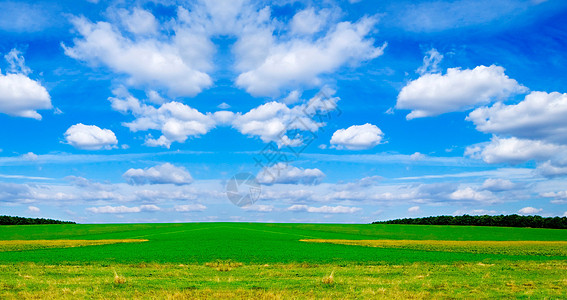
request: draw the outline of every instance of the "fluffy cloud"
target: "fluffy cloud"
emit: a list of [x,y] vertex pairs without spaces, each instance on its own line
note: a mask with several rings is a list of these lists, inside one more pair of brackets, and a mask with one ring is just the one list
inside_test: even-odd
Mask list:
[[524,207],[518,211],[518,213],[523,214],[536,214],[544,210],[532,207]]
[[511,180],[496,178],[498,179],[489,178],[484,181],[482,185],[482,189],[487,190],[493,192],[498,192],[503,191],[512,190],[517,188],[517,184],[514,183],[510,181]]
[[86,125],[79,123],[80,124],[73,125],[64,133],[66,142],[74,147],[88,150],[111,149],[118,143],[116,136],[110,129],[102,129],[94,125]]
[[479,66],[473,69],[461,70],[457,68],[448,68],[446,75],[436,74],[426,74],[417,79],[410,82],[402,89],[398,96],[396,108],[413,110],[405,117],[409,120],[416,118],[435,116],[445,113],[466,110],[478,105],[485,104],[498,100],[505,99],[514,94],[525,92],[526,88],[504,74],[504,68],[492,65],[488,67],[484,66]]
[[130,184],[134,185],[153,184],[163,184],[186,185],[192,183],[193,179],[189,172],[184,167],[177,167],[169,163],[164,163],[164,164],[144,169],[129,169],[123,174],[123,178]]
[[50,96],[46,89],[37,81],[31,79],[26,75],[32,71],[25,65],[25,61],[20,52],[16,49],[12,49],[5,57],[10,66],[9,73],[5,74],[0,73],[0,113],[3,113],[14,116],[30,118],[41,120],[42,116],[36,111],[43,109],[52,109]]
[[306,103],[294,106],[290,108],[285,104],[277,102],[269,102],[251,110],[244,114],[237,113],[232,123],[233,127],[245,135],[258,136],[263,142],[277,142],[279,146],[285,145],[292,146],[297,146],[303,143],[303,136],[293,136],[289,137],[285,134],[289,131],[298,131],[311,132],[311,136],[321,127],[326,124],[318,121],[316,117],[326,115],[330,112],[336,110],[339,98],[326,98],[320,93],[311,99]]
[[[291,36],[284,38],[279,43],[273,36],[274,27],[258,24],[255,29],[244,31],[235,45],[235,52],[237,56],[237,69],[243,72],[236,78],[236,84],[256,96],[277,94],[282,87],[300,87],[304,85],[317,85],[321,84],[320,75],[330,73],[347,64],[355,64],[365,60],[370,60],[382,55],[386,44],[379,47],[374,47],[374,41],[367,36],[373,28],[376,22],[376,18],[364,18],[355,23],[347,22],[338,23],[323,36],[315,40],[304,39]],[[309,33],[321,26],[321,18],[308,10],[299,12],[292,20],[292,33]],[[312,26],[317,23],[315,27],[307,28],[308,23]]]
[[162,209],[155,205],[142,205],[140,206],[131,207],[123,206],[110,206],[96,207],[92,207],[85,209],[89,212],[99,214],[107,214],[128,213],[151,212],[159,211]]
[[331,214],[338,214],[355,213],[360,211],[363,209],[356,207],[334,206],[311,207],[306,205],[293,205],[288,208],[289,211],[298,212],[320,213]]
[[320,169],[302,169],[283,163],[278,163],[273,166],[260,171],[256,177],[259,183],[268,185],[275,184],[305,184],[310,185],[319,184],[324,179],[325,175]]
[[330,143],[338,149],[360,150],[372,148],[379,144],[382,140],[384,134],[377,126],[367,123],[363,125],[354,125],[346,129],[337,130],[332,136]]
[[491,141],[487,144],[468,147],[465,152],[465,155],[481,159],[488,163],[520,163],[532,160],[544,160],[554,156],[558,153],[567,151],[567,147],[548,143],[541,141],[533,140],[519,139],[514,137],[510,138],[505,138],[493,137]]
[[491,200],[495,199],[492,193],[488,191],[477,191],[470,187],[466,187],[457,190],[453,192],[448,197],[453,200],[464,201],[470,201],[487,202]]
[[109,97],[113,109],[122,113],[130,113],[137,118],[133,121],[128,123],[123,124],[133,132],[152,130],[159,130],[162,134],[159,138],[155,139],[148,137],[146,140],[146,145],[151,146],[161,146],[169,148],[173,142],[185,142],[188,138],[203,135],[209,132],[216,125],[217,121],[211,113],[204,114],[193,108],[187,105],[174,101],[163,104],[158,108],[141,103],[138,99],[121,90],[118,90],[114,92],[119,97]]
[[28,206],[28,211],[32,213],[36,213],[40,212],[40,208],[33,206]]
[[205,211],[207,207],[201,204],[188,204],[186,205],[176,205],[174,208],[175,211],[180,212],[196,212],[194,211],[200,212]]
[[290,24],[292,33],[297,34],[305,34],[310,35],[319,32],[325,24],[330,13],[330,10],[323,10],[315,11],[313,7],[297,12],[292,19]]
[[506,105],[502,103],[497,103],[491,107],[485,107],[479,108],[470,113],[466,120],[472,121],[476,126],[477,130],[484,132],[505,135],[510,135],[519,138],[537,140],[544,140],[550,143],[556,143],[567,144],[567,118],[564,117],[567,113],[567,94],[538,92],[533,92],[526,96],[524,100],[517,104],[513,105]]
[[167,28],[175,32],[170,37],[167,33],[160,34],[154,16],[149,12],[137,8],[130,12],[121,10],[119,14],[125,27],[134,37],[130,38],[128,34],[123,33],[118,26],[107,22],[102,22],[93,23],[83,17],[75,17],[70,20],[81,37],[75,39],[72,47],[63,46],[66,55],[79,60],[85,61],[93,65],[103,65],[117,73],[127,75],[127,84],[135,86],[147,86],[165,89],[173,96],[192,96],[213,84],[209,75],[204,72],[211,70],[211,57],[215,50],[213,44],[203,31],[180,25],[174,22],[173,28]]
[[416,213],[420,212],[420,207],[418,206],[413,206],[407,209],[408,213]]
[[555,177],[567,175],[567,165],[564,164],[564,162],[556,162],[549,160],[537,165],[537,170],[536,168],[537,173],[545,177]]

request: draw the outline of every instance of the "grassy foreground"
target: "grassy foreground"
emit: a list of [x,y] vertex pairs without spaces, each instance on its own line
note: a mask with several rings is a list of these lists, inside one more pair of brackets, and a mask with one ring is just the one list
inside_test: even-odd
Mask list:
[[[556,299],[567,298],[567,230],[488,227],[397,225],[273,224],[240,223],[193,223],[189,224],[166,224],[7,226],[0,227],[0,299],[43,298],[212,298],[282,298],[409,298],[418,299],[441,298],[540,298]],[[28,246],[18,248],[17,243]],[[2,248],[2,243],[12,245]]]

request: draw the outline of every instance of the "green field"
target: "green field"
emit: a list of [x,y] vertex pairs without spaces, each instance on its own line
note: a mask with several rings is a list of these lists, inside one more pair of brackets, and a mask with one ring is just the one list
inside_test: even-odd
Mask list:
[[[187,223],[179,224],[37,225],[0,227],[0,298],[194,298],[355,298],[478,298],[513,297],[561,299],[567,297],[567,230],[519,228],[406,225],[269,224],[253,223]],[[41,240],[31,248],[29,240]],[[462,242],[439,242],[435,241],[466,241]]]

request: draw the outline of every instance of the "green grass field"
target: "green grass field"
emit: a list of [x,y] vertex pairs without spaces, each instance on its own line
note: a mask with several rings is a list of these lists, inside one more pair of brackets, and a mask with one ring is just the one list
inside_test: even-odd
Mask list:
[[[189,224],[56,225],[0,226],[0,298],[240,298],[418,298],[491,298],[497,297],[567,299],[567,230],[488,227],[398,225],[276,224],[245,223],[187,223]],[[41,240],[30,247],[30,240]],[[314,243],[300,240],[319,240]]]

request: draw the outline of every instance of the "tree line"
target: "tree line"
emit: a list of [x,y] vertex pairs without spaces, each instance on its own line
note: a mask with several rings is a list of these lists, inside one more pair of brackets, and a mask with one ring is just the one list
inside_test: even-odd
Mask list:
[[63,221],[50,219],[40,218],[30,218],[10,216],[3,215],[1,216],[0,217],[0,225],[24,225],[47,224],[76,224],[75,222],[69,221]]
[[567,229],[567,217],[544,217],[536,215],[528,216],[514,215],[499,215],[491,216],[489,215],[473,216],[467,214],[460,216],[449,216],[445,215],[441,216],[436,216],[417,218],[407,218],[384,221],[376,221],[371,224],[402,224],[425,225],[458,225],[481,226],[517,227],[545,228],[562,229]]

